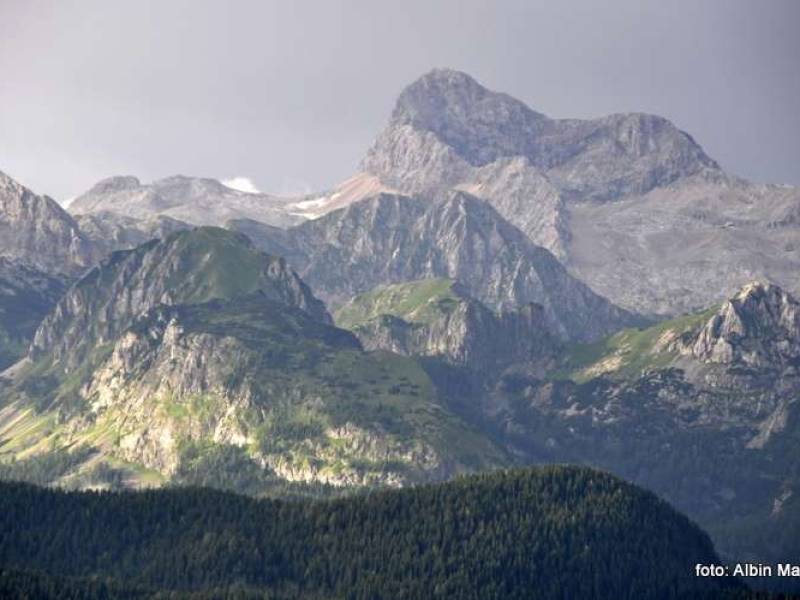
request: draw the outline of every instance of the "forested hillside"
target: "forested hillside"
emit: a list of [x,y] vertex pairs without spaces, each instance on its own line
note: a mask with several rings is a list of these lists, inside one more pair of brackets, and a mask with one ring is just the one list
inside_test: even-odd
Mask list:
[[[72,587],[83,581],[96,597],[136,597],[136,590],[248,592],[261,591],[293,597],[392,598],[668,598],[738,587],[733,580],[694,578],[694,564],[718,562],[708,536],[661,500],[609,475],[582,468],[548,467],[539,469],[475,476],[440,485],[367,494],[340,500],[292,502],[254,499],[206,489],[185,488],[129,493],[66,492],[10,483],[0,485],[0,558],[5,586],[53,586],[51,577],[70,577]],[[37,579],[36,571],[49,573]]]

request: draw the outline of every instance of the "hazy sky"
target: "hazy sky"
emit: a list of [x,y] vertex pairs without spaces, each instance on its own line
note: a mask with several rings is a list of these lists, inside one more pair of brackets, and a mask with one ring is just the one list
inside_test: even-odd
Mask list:
[[800,183],[800,1],[789,0],[520,2],[484,1],[221,1],[0,0],[0,169],[37,191],[63,200],[84,191],[97,180],[113,174],[133,174],[146,181],[177,173],[220,178],[248,177],[263,191],[283,193],[325,188],[351,175],[374,136],[383,126],[402,87],[432,67],[447,66],[464,70],[492,89],[508,92],[553,117],[593,117],[613,112],[640,111],[662,114],[690,133],[729,171],[761,181]]

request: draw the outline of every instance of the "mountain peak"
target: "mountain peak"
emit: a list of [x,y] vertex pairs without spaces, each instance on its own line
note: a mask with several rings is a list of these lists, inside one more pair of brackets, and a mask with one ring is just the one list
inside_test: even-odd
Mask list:
[[76,222],[56,201],[47,196],[37,194],[7,175],[0,173],[0,256],[14,260],[46,273],[63,275],[80,271],[94,261],[96,249],[80,231]]
[[62,299],[54,311],[43,321],[34,337],[30,352],[33,358],[49,352],[58,361],[63,360],[70,368],[84,359],[94,343],[107,343],[131,324],[135,318],[159,304],[199,304],[218,299],[228,300],[261,292],[265,298],[300,309],[319,322],[329,323],[331,319],[324,306],[304,283],[287,265],[285,260],[256,250],[245,235],[214,227],[200,227],[193,230],[174,232],[162,240],[153,240],[128,251],[118,251],[83,276]]
[[397,101],[392,119],[400,120],[407,119],[423,121],[434,113],[449,112],[451,117],[459,116],[468,117],[475,104],[490,103],[524,111],[526,117],[546,118],[510,96],[489,90],[467,73],[447,68],[437,68],[426,73],[404,88]]
[[11,177],[1,171],[0,172],[0,193],[5,194],[12,193],[16,195],[21,195],[25,188]]
[[777,367],[800,363],[800,303],[777,285],[764,282],[751,282],[746,285],[720,308],[703,326],[692,341],[690,347],[691,353],[700,360],[711,363],[739,363],[751,366],[770,366]]
[[134,176],[111,176],[98,182],[91,188],[90,193],[107,193],[116,192],[138,188],[141,184],[140,180]]
[[505,94],[497,93],[487,89],[466,73],[449,69],[434,69],[407,86],[401,93],[393,111],[390,126],[410,126],[416,129],[433,133],[444,143],[453,147],[470,163],[478,165],[491,162],[500,156],[526,154],[526,145],[540,127],[540,122],[549,120],[544,116],[530,109],[523,103]]
[[791,298],[788,294],[778,286],[770,282],[757,280],[745,284],[733,297],[732,302],[736,302],[740,304],[746,304],[756,302],[761,302],[778,299]]
[[662,117],[638,113],[611,115],[592,120],[552,119],[507,94],[491,91],[467,74],[449,69],[436,69],[427,73],[406,87],[399,96],[388,127],[378,137],[362,163],[363,169],[401,192],[413,192],[469,183],[475,177],[474,168],[487,166],[501,159],[525,157],[534,168],[543,172],[561,193],[577,200],[610,200],[667,185],[680,178],[720,168],[690,136]]

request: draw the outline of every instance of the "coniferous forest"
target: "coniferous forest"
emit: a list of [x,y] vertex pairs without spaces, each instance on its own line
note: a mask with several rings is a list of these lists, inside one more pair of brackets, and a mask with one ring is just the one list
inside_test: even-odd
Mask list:
[[707,534],[656,496],[603,473],[583,468],[550,467],[472,476],[448,483],[403,490],[374,492],[344,499],[284,501],[252,498],[201,488],[176,488],[137,492],[67,492],[18,483],[1,484],[0,555],[3,595],[11,597],[116,598],[165,597],[442,598],[674,598],[743,588],[733,579],[696,579],[694,563],[719,563]]

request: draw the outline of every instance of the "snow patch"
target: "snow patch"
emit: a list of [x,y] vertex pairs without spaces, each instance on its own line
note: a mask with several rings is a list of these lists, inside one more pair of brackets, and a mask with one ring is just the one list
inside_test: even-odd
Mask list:
[[239,191],[256,194],[260,192],[252,180],[247,177],[241,176],[236,176],[220,181],[224,186]]
[[293,207],[302,210],[308,210],[317,208],[321,208],[332,202],[342,194],[339,193],[335,193],[330,196],[325,196],[318,198],[299,202],[293,205]]

